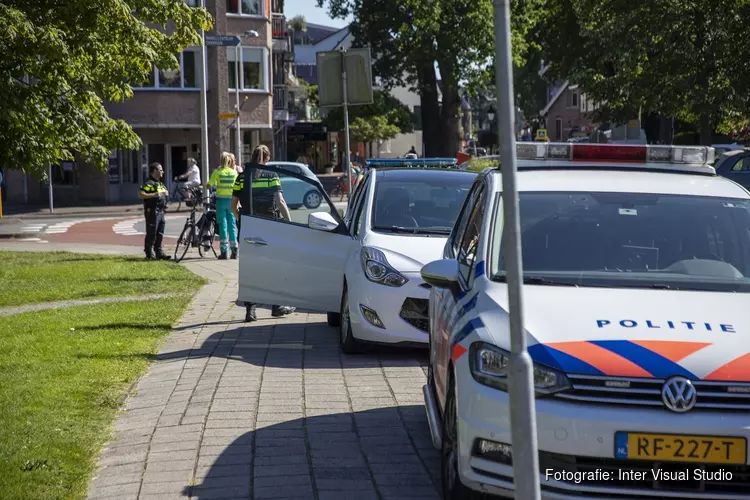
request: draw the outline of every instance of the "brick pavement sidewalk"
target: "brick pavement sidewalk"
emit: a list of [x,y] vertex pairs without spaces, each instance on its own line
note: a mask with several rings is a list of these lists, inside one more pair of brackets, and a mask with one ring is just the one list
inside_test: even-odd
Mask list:
[[422,401],[421,387],[425,382],[426,353],[393,352],[351,357],[339,353],[337,332],[325,324],[325,316],[299,312],[282,319],[272,319],[267,309],[263,318],[251,326],[242,322],[244,310],[235,306],[237,263],[233,261],[192,261],[185,265],[210,279],[160,351],[147,376],[142,378],[114,427],[114,440],[104,449],[88,494],[90,499],[263,499],[267,498],[330,499],[438,498],[439,456],[432,446]]

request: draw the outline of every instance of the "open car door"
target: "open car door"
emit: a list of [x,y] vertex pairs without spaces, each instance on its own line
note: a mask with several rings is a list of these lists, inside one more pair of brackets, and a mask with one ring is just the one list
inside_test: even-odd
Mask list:
[[[324,312],[339,312],[343,288],[345,263],[356,242],[349,234],[337,208],[331,201],[317,177],[293,173],[280,167],[267,165],[262,168],[247,168],[244,172],[245,189],[241,198],[239,244],[239,301],[270,305],[284,305]],[[279,189],[283,198],[283,180],[292,178],[304,182],[310,192],[319,194],[323,201],[316,209],[299,208],[288,210],[291,220],[277,217],[285,215],[285,211],[274,207],[274,198]],[[251,191],[246,185],[251,182],[253,187]]]

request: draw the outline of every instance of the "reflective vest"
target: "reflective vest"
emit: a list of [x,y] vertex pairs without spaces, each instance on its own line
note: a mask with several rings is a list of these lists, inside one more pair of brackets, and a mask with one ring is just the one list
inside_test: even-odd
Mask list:
[[216,194],[216,198],[230,198],[232,197],[235,181],[238,175],[234,169],[228,168],[222,168],[213,172],[208,184],[210,186],[217,185]]

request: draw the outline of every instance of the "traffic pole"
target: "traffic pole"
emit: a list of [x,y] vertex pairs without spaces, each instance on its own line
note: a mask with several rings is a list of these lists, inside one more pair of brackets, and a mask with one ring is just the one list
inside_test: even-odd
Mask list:
[[[208,120],[207,101],[207,49],[205,41],[205,30],[201,29],[201,40],[202,42],[201,55],[202,62],[201,67],[201,91],[200,95],[201,115],[201,159],[204,200],[208,200],[209,160]],[[202,0],[201,4],[204,9],[206,8],[206,0]]]
[[343,89],[343,108],[345,132],[345,161],[347,176],[347,203],[349,203],[352,189],[352,175],[350,159],[350,134],[349,127],[348,104],[347,79],[346,64],[346,49],[342,48],[341,52]]
[[52,171],[52,167],[51,164],[48,168],[48,190],[49,206],[50,214],[54,212],[53,194]]
[[494,0],[494,10],[496,53],[495,67],[498,108],[498,137],[500,146],[504,227],[503,235],[509,303],[509,320],[511,339],[511,351],[508,367],[511,432],[515,494],[515,500],[541,500],[540,488],[533,374],[533,365],[527,349],[523,317],[523,303],[522,296],[523,278],[517,179],[516,149],[514,129],[514,114],[513,69],[511,51],[510,9],[509,0]]

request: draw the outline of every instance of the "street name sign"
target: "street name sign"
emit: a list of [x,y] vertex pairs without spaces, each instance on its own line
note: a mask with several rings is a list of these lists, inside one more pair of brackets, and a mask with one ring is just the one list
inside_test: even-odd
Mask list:
[[240,38],[236,36],[226,35],[205,35],[205,46],[236,46],[240,44]]

